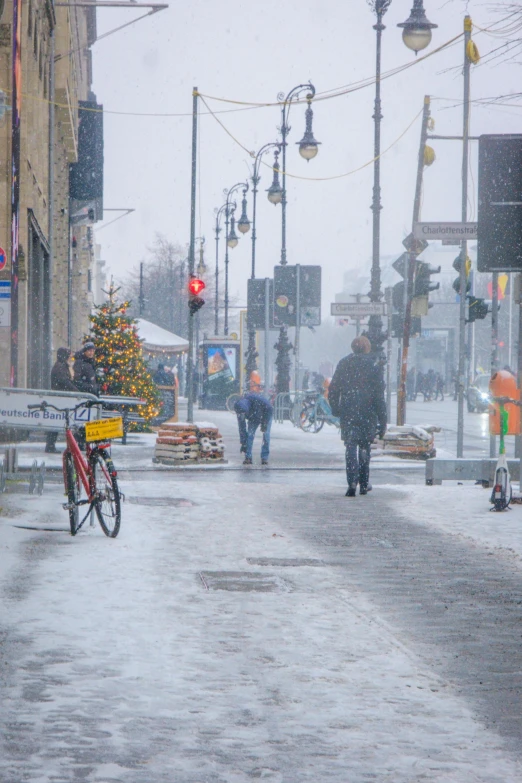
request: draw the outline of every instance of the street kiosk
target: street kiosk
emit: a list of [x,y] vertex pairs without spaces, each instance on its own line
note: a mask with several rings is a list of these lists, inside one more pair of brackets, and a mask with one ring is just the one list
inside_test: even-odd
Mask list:
[[199,348],[199,359],[198,366],[201,372],[200,385],[201,390],[200,407],[205,409],[216,410],[226,410],[226,402],[230,395],[240,393],[240,341],[236,339],[214,337],[205,339],[201,342]]

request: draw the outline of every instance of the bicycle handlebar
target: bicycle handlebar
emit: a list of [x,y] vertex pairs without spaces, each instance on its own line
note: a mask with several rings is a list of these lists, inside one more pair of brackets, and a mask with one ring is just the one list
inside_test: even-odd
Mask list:
[[502,405],[508,404],[512,404],[518,406],[522,406],[522,402],[519,400],[515,400],[508,397],[492,397],[492,402],[498,403]]
[[79,403],[75,406],[70,408],[60,408],[46,401],[44,401],[41,403],[27,406],[29,410],[40,410],[44,411],[48,408],[51,408],[58,412],[72,412],[76,410],[81,407],[91,407],[97,403],[91,400],[86,400]]

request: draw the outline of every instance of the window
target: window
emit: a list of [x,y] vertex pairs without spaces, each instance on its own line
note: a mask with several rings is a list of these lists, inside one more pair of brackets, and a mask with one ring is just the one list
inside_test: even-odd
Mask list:
[[31,37],[33,29],[33,13],[32,0],[29,0],[28,13],[28,26],[27,31],[28,37]]

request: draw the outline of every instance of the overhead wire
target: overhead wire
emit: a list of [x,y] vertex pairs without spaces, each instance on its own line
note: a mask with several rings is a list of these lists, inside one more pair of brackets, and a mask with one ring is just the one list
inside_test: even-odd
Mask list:
[[[325,177],[307,177],[289,172],[285,170],[285,175],[294,179],[316,182],[337,180],[354,174],[362,170],[381,158],[385,154],[403,138],[423,112],[422,108],[400,135],[384,150],[379,155],[372,158],[360,166],[354,169],[344,173]],[[255,153],[247,148],[224,124],[218,117],[213,115],[217,122],[232,140],[251,157],[255,157]],[[200,95],[202,101],[210,113],[213,114],[205,99]],[[273,166],[261,160],[261,164],[273,171]],[[284,173],[280,170],[280,174]]]

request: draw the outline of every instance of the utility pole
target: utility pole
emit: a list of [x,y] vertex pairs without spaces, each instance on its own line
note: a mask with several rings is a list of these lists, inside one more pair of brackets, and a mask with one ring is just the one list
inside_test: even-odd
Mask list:
[[[406,383],[408,363],[408,357],[411,326],[412,298],[414,286],[414,278],[417,252],[409,251],[407,261],[405,265],[405,278],[404,282],[405,300],[401,358],[399,385],[397,397],[397,425],[404,425],[406,414]],[[425,148],[427,140],[428,124],[430,117],[430,96],[425,96],[422,120],[420,145],[419,149],[416,184],[414,200],[412,224],[412,232],[419,219],[421,199]]]
[[[356,328],[356,337],[360,336],[361,319],[359,316],[355,318]],[[361,299],[361,294],[351,295],[355,296],[356,302],[356,303],[360,303]]]
[[[198,101],[198,89],[194,86],[193,91],[192,138],[191,194],[190,246],[189,244],[188,273],[189,281],[194,277],[195,261],[195,237],[196,215],[196,185],[197,163],[197,123]],[[192,423],[193,419],[194,394],[193,383],[194,357],[194,325],[192,313],[188,309],[188,339],[189,343],[188,350],[186,374],[186,385],[188,402],[187,407],[187,422]],[[187,296],[186,290],[183,295]]]
[[143,279],[144,263],[140,261],[140,277],[139,300],[139,314],[140,318],[143,317],[144,311],[144,281]]
[[265,367],[264,372],[264,382],[265,394],[268,394],[269,386],[269,372],[270,365],[269,361],[270,353],[270,348],[269,344],[270,338],[270,279],[265,277],[265,324],[264,347],[264,363]]
[[[498,369],[498,272],[492,272],[492,309],[491,332],[491,377],[495,374]],[[496,456],[496,439],[495,435],[490,435],[490,457],[493,458]]]
[[[465,369],[466,353],[465,355],[466,329],[466,272],[467,242],[464,238],[461,244],[460,287],[459,332],[458,373],[458,413],[457,436],[457,458],[463,458],[464,436],[464,417]],[[466,15],[464,19],[464,72],[463,129],[462,180],[461,216],[462,222],[467,222],[468,174],[469,140],[469,112],[470,90],[470,61],[468,55],[468,45],[471,39],[472,22],[470,16]]]
[[296,319],[294,353],[295,358],[294,377],[294,390],[296,393],[299,389],[299,368],[300,346],[301,305],[300,298],[301,300],[300,278],[301,274],[300,271],[301,267],[298,263],[296,266]]
[[[392,301],[392,296],[393,288],[388,286],[385,290],[385,301],[387,305],[387,353],[386,376],[386,395],[387,417],[389,423],[391,420],[391,371],[392,349],[392,312],[393,308]],[[359,324],[357,321],[357,329],[359,328]]]

